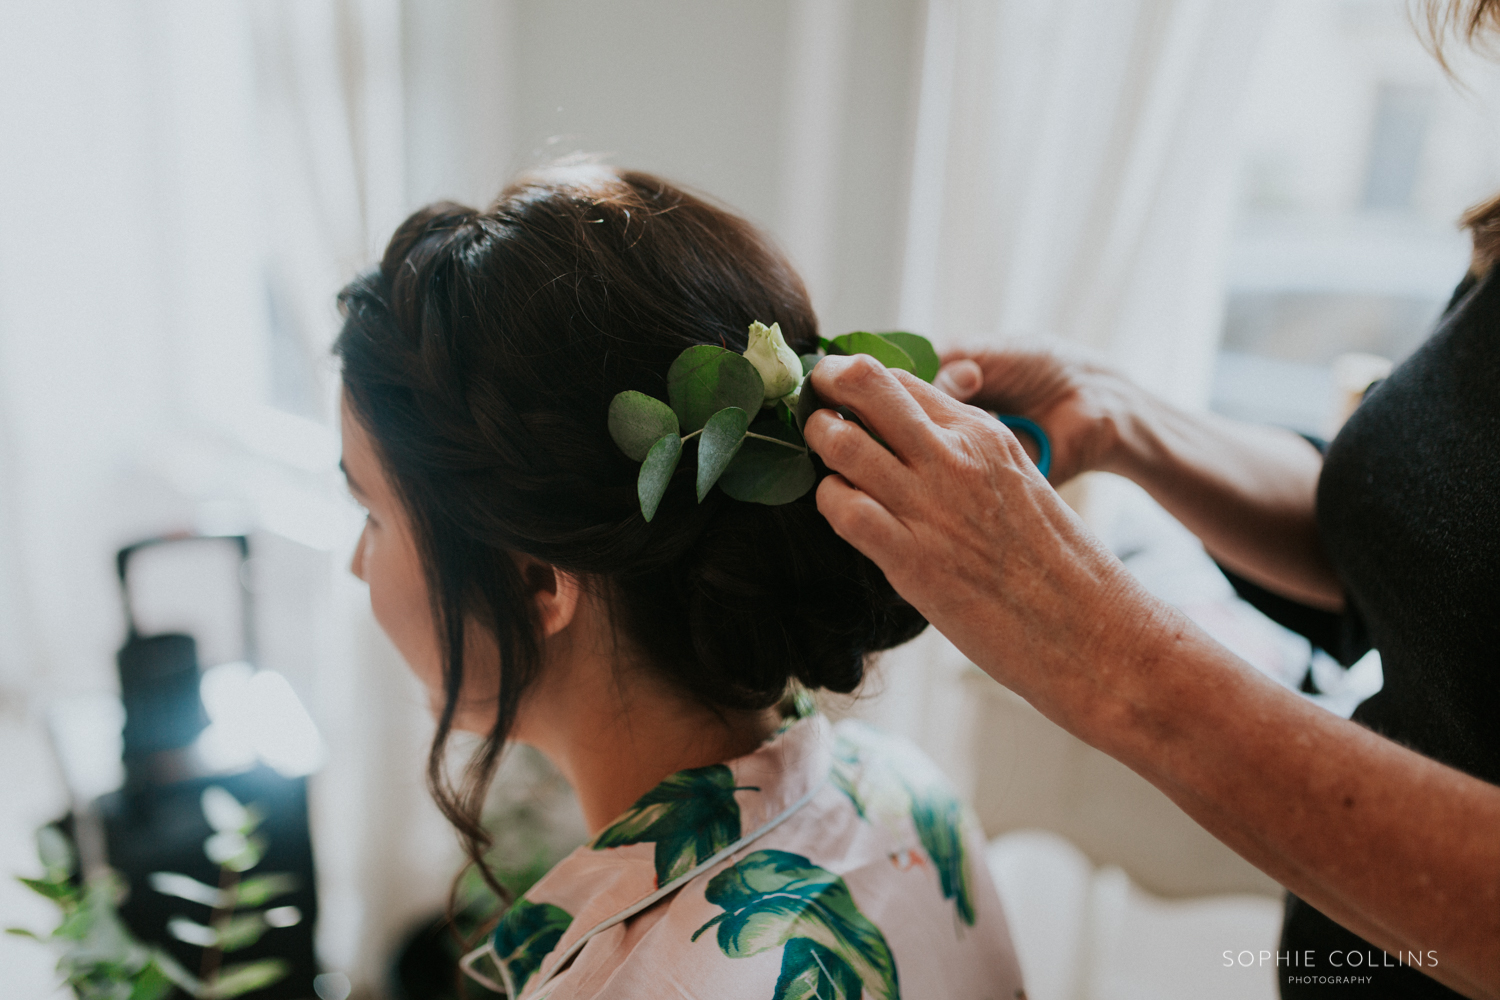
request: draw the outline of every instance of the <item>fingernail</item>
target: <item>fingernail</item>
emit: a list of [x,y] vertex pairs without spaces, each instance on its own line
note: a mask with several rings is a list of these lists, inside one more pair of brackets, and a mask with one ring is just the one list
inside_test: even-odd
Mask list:
[[960,398],[964,398],[978,391],[982,383],[982,375],[974,362],[967,360],[961,360],[944,367],[933,382],[936,386],[951,395]]

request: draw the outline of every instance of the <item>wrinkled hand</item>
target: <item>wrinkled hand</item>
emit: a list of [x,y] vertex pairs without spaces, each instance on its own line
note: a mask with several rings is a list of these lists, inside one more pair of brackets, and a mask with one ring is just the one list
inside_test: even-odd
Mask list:
[[[811,374],[817,394],[832,405],[846,405],[891,447],[887,451],[860,426],[827,409],[814,413],[804,428],[807,441],[834,473],[818,486],[817,504],[836,532],[879,565],[895,589],[978,665],[1045,711],[1044,702],[1061,711],[1078,699],[1060,696],[1055,684],[1094,684],[1087,667],[1107,651],[1116,655],[1160,620],[1156,604],[1070,510],[1027,459],[1014,434],[982,410],[961,403],[905,372],[888,370],[868,357],[826,357]],[[1056,421],[1077,391],[1055,388],[1067,381],[1055,378],[1046,411]]]
[[1053,449],[1052,482],[1061,484],[1082,472],[1110,467],[1119,438],[1119,427],[1139,391],[1123,377],[1081,350],[1059,343],[1030,342],[999,349],[951,350],[942,355],[944,365],[934,384],[955,398],[994,411],[1025,416],[1039,423],[1049,436]]

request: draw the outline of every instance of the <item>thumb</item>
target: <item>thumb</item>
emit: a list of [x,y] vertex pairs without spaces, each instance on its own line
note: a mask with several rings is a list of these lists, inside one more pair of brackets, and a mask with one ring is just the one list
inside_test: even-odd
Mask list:
[[983,385],[982,369],[974,360],[962,359],[950,363],[942,367],[933,382],[934,386],[960,402],[966,401],[979,392]]

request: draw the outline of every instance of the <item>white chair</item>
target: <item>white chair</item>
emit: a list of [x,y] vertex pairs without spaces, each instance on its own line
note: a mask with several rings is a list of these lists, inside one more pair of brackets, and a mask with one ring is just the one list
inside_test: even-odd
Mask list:
[[1122,869],[1112,866],[1098,867],[1066,838],[1044,830],[1018,830],[994,840],[986,857],[999,889],[1031,1000],[1275,1000],[1275,956],[1282,909],[1274,899],[1262,895],[1236,894],[1165,900],[1139,889]]

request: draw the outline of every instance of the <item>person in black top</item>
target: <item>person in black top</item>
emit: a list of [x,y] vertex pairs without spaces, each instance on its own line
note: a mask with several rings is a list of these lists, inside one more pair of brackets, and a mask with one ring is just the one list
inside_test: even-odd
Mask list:
[[[1500,276],[1492,269],[1465,279],[1433,337],[1386,380],[1372,389],[1328,450],[1317,489],[1317,520],[1324,546],[1348,594],[1332,651],[1347,665],[1369,648],[1379,649],[1385,678],[1383,689],[1355,710],[1354,720],[1389,738],[1492,784],[1500,785]],[[1288,900],[1283,949],[1365,950],[1371,947],[1293,895]],[[1374,970],[1377,990],[1349,991],[1358,996],[1450,997],[1456,994],[1407,966]],[[1303,986],[1283,977],[1283,997],[1329,996]]]
[[[1278,965],[1283,997],[1500,997],[1500,265],[1499,198],[1465,218],[1475,237],[1474,263],[1430,340],[1371,391],[1323,455],[1298,434],[1175,410],[1086,358],[1043,348],[949,353],[937,389],[859,358],[825,358],[810,379],[824,403],[849,407],[865,426],[825,408],[807,420],[806,440],[836,474],[819,483],[818,504],[838,533],[875,560],[899,592],[982,668],[1065,728],[1150,779],[1204,827],[1290,889]],[[984,412],[955,400],[1032,418],[1052,439],[1054,484],[1093,468],[1131,477],[1198,535],[1243,594],[1349,664],[1372,647],[1381,653],[1385,687],[1345,722],[1263,677],[1138,586],[1027,461],[1021,442]],[[1468,33],[1500,29],[1500,0],[1434,0],[1430,9]]]

